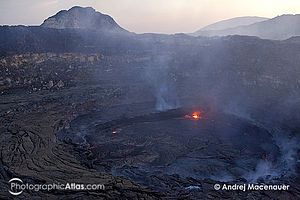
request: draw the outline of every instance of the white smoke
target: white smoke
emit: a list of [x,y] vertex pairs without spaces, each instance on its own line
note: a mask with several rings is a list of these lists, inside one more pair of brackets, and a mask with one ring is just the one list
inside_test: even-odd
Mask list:
[[180,105],[176,91],[175,81],[172,79],[169,66],[171,60],[171,56],[167,55],[162,56],[160,55],[154,55],[149,65],[146,69],[145,74],[145,78],[148,83],[152,89],[154,95],[156,99],[156,109],[160,111],[163,111],[173,109],[180,107]]
[[263,180],[267,182],[271,181],[277,178],[285,177],[289,177],[296,174],[296,170],[295,172],[297,161],[297,152],[300,148],[298,139],[295,137],[289,137],[288,134],[279,129],[275,129],[273,133],[273,138],[280,150],[280,157],[276,161],[262,160],[259,161],[254,171],[253,170],[243,176],[250,182],[256,183],[260,181],[258,180]]

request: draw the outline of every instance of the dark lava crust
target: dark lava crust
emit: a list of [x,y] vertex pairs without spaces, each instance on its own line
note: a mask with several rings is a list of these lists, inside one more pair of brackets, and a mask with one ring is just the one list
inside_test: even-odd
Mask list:
[[[114,120],[109,120],[113,114],[116,108],[112,108],[101,112],[94,111],[83,116],[79,116],[70,123],[70,127],[62,130],[59,135],[59,139],[75,146],[76,150],[72,152],[84,165],[98,171],[128,178],[150,188],[155,191],[178,197],[186,195],[190,198],[199,198],[213,190],[213,185],[218,182],[237,183],[245,183],[253,181],[249,177],[254,171],[259,162],[265,162],[275,166],[281,153],[272,136],[267,130],[259,126],[252,121],[228,114],[210,111],[203,111],[199,108],[176,109],[162,112],[137,111],[148,107],[146,105],[133,109],[140,113],[135,115],[128,110],[127,116],[115,114]],[[195,119],[186,116],[191,114],[196,110],[201,110],[200,119]],[[127,105],[124,109],[134,108]],[[243,196],[249,194],[244,192]]]

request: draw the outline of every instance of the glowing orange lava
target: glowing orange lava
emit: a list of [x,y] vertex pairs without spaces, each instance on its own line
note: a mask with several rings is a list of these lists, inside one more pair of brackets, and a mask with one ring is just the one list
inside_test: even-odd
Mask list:
[[100,147],[103,147],[105,145],[101,145],[97,146],[92,146],[88,148],[93,149]]
[[193,113],[192,117],[195,119],[199,119],[200,117],[196,111],[195,113]]
[[199,119],[203,119],[203,117],[199,115],[203,113],[201,112],[195,112],[191,115],[193,116],[187,115],[183,116],[186,118],[198,120]]

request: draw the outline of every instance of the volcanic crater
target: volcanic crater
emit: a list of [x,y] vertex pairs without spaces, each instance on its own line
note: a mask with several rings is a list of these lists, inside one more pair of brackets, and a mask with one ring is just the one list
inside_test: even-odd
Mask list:
[[[120,105],[105,110],[97,109],[87,114],[78,116],[70,123],[69,127],[62,130],[59,134],[59,139],[75,146],[78,151],[74,152],[77,158],[90,167],[96,169],[101,172],[105,172],[129,178],[153,189],[172,194],[191,188],[197,189],[201,188],[200,181],[206,178],[218,181],[233,181],[238,180],[247,181],[247,175],[255,171],[256,166],[261,162],[266,162],[276,169],[277,159],[280,155],[280,150],[272,139],[272,135],[264,128],[250,120],[241,118],[234,115],[218,111],[213,111],[201,106],[185,107],[163,111],[153,111],[150,104],[140,105]],[[176,175],[177,182],[172,181]]]

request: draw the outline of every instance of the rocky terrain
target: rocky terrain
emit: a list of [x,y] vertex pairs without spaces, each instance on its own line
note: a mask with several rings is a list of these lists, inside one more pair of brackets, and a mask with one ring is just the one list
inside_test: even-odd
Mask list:
[[[296,199],[300,198],[299,133],[300,43],[297,37],[282,41],[274,41],[245,36],[231,36],[220,38],[197,38],[181,34],[171,35],[112,33],[103,30],[63,29],[43,27],[0,27],[0,92],[1,96],[0,111],[1,146],[0,198],[7,199],[214,199]],[[25,191],[19,196],[10,196],[8,192],[8,180],[16,176],[29,183],[75,182],[82,183],[101,183],[105,185],[105,191],[38,191]],[[214,183],[248,183],[253,177],[256,182],[286,184],[292,185],[290,191],[251,191],[243,192],[214,190]],[[265,172],[258,171],[260,164],[273,166]],[[199,118],[193,119],[194,111],[199,111]]]

